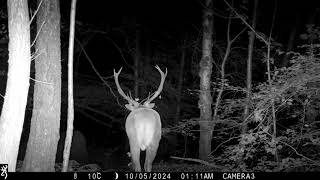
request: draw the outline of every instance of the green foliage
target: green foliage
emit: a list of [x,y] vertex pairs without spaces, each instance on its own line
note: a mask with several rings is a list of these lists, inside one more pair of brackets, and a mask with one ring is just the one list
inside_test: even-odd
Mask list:
[[170,129],[171,132],[174,132],[179,133],[185,136],[189,136],[195,138],[194,131],[193,133],[194,127],[198,124],[198,120],[194,119],[187,120],[185,119],[178,122],[178,123],[175,127],[171,128]]
[[[317,116],[319,116],[320,96],[318,92],[320,87],[320,67],[319,50],[320,44],[313,44],[320,39],[320,33],[319,29],[309,24],[306,34],[300,35],[304,40],[308,40],[308,44],[300,47],[301,52],[292,52],[291,65],[280,69],[275,68],[272,74],[272,83],[266,82],[256,86],[252,95],[252,102],[251,115],[244,120],[241,118],[234,118],[234,116],[241,117],[244,105],[244,99],[240,99],[224,100],[220,108],[221,115],[215,130],[220,131],[217,135],[215,139],[220,141],[220,145],[211,153],[216,156],[212,159],[220,164],[227,164],[225,170],[238,171],[312,171],[320,168],[319,162],[320,158],[317,150],[320,145],[319,119],[317,122]],[[274,102],[276,117],[276,121],[273,120],[272,111],[272,105]],[[226,85],[226,90],[235,90],[239,93],[239,89]],[[248,126],[247,131],[241,131],[244,123]],[[222,155],[216,153],[218,148],[222,151]]]

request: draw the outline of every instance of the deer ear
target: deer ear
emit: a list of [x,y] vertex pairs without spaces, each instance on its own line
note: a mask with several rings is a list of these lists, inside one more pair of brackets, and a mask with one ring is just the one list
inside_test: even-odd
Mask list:
[[133,111],[134,110],[134,106],[131,104],[126,104],[125,106],[128,110]]

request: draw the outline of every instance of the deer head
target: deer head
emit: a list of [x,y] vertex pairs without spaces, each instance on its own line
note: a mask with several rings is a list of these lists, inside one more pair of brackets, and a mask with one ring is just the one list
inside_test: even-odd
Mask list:
[[141,171],[140,158],[140,150],[146,150],[146,156],[144,166],[144,171],[150,172],[152,168],[152,163],[156,155],[159,144],[161,137],[161,122],[160,115],[156,111],[152,109],[155,104],[151,103],[155,98],[159,96],[163,88],[163,86],[167,73],[167,68],[164,74],[159,67],[160,66],[155,66],[161,75],[161,79],[160,84],[157,91],[142,104],[135,100],[130,96],[126,95],[121,88],[118,79],[118,77],[121,72],[122,68],[117,72],[114,69],[114,76],[117,89],[119,93],[124,99],[128,101],[128,104],[125,105],[126,108],[131,111],[127,117],[125,126],[130,145],[130,151],[134,169],[137,173]]

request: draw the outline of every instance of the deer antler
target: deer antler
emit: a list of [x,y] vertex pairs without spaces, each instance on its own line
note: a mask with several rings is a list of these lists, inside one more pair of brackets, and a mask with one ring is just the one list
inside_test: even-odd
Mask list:
[[162,91],[164,82],[167,75],[167,67],[165,73],[163,73],[158,65],[155,66],[155,67],[159,72],[161,76],[161,81],[157,91],[155,92],[154,93],[152,97],[147,100],[144,104],[145,105],[151,104],[149,103],[152,102],[161,92]]
[[121,88],[119,83],[118,81],[118,77],[121,72],[122,68],[122,66],[118,72],[117,73],[114,69],[114,77],[117,88],[118,91],[121,96],[128,101],[129,104],[135,106],[133,107],[138,107],[139,105],[139,103],[130,97],[125,94]]

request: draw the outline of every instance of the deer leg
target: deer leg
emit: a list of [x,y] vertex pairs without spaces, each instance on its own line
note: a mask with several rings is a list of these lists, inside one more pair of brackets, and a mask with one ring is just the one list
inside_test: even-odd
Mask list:
[[139,145],[134,142],[134,140],[130,140],[129,138],[130,146],[130,150],[132,162],[133,164],[133,168],[135,172],[141,172],[140,157],[140,149]]
[[157,153],[157,150],[159,145],[159,141],[155,141],[146,148],[146,157],[144,165],[144,170],[147,172],[151,172],[152,166],[152,164]]

